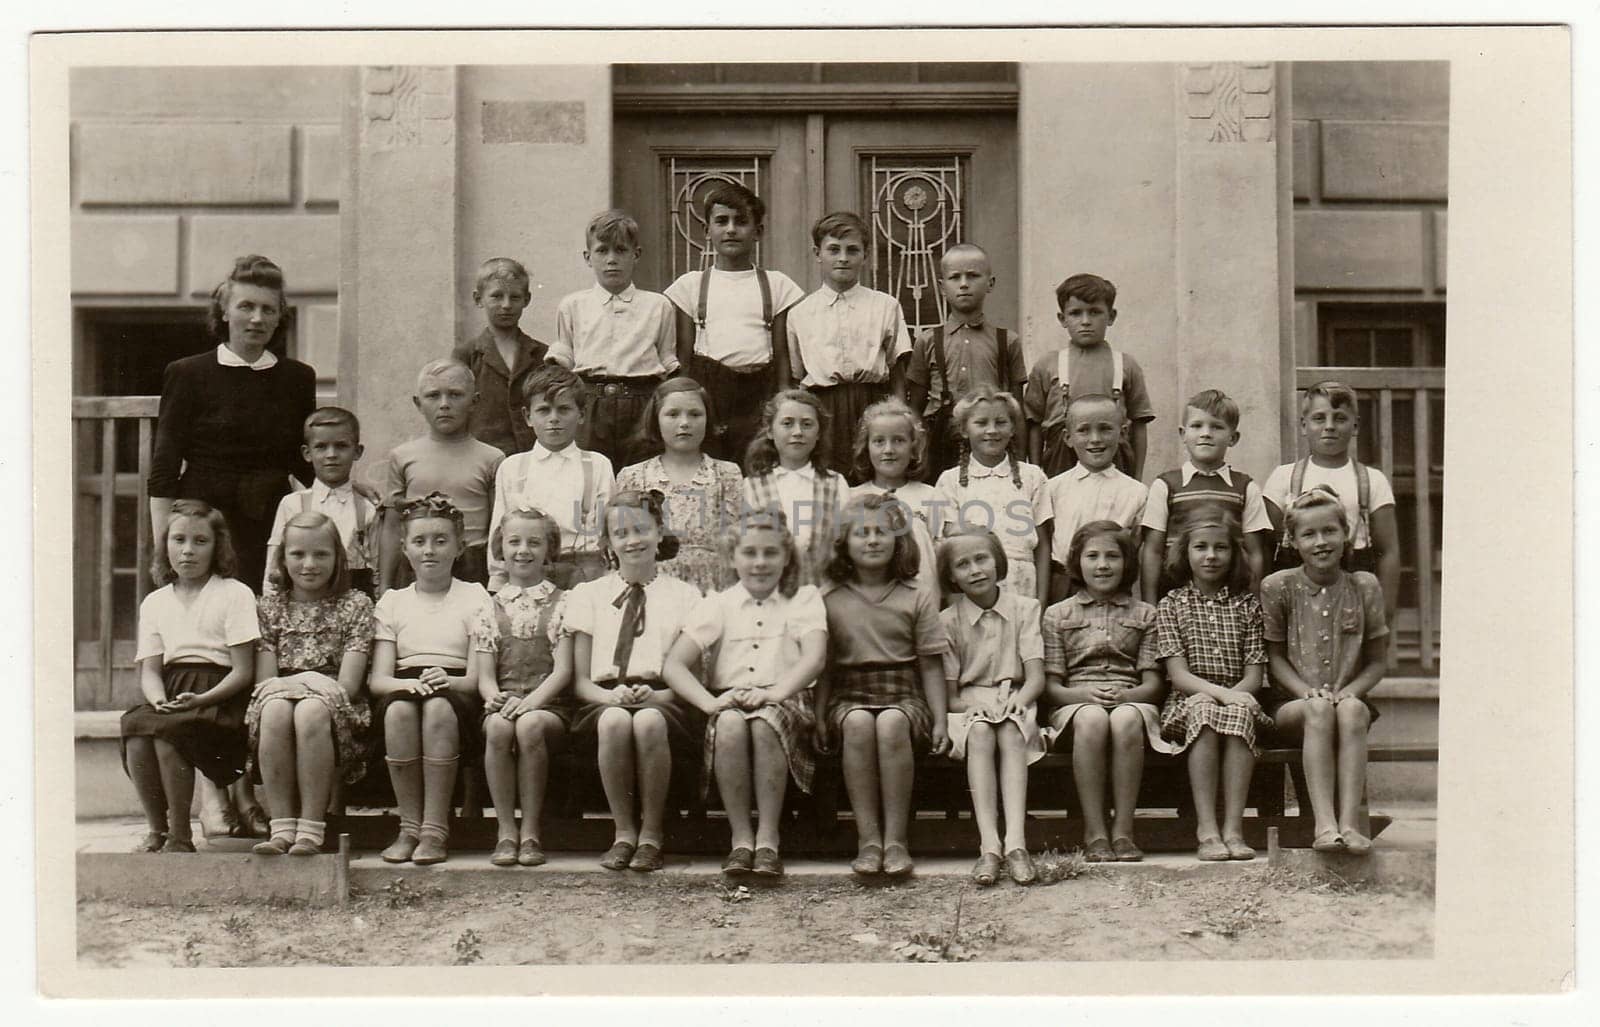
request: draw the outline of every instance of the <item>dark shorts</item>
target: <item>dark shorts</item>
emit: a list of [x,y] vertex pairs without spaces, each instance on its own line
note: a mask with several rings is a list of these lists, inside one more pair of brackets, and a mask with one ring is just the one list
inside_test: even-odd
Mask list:
[[853,483],[858,483],[852,472],[854,440],[861,417],[868,406],[889,396],[889,382],[850,382],[826,386],[807,387],[829,413],[829,466]]
[[748,369],[735,369],[696,353],[685,370],[689,377],[706,389],[712,404],[704,450],[715,459],[731,461],[743,467],[748,446],[759,431],[766,401],[776,391],[771,363]]
[[653,393],[661,380],[655,377],[620,378],[583,376],[588,392],[584,421],[580,427],[578,443],[580,448],[604,454],[612,463],[614,469],[619,469],[637,461],[644,445],[643,420]]

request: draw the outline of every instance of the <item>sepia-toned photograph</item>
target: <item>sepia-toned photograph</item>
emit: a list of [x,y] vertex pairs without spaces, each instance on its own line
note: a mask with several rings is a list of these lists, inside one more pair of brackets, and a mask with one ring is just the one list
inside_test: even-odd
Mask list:
[[1013,39],[962,53],[933,31],[891,51],[793,34],[778,60],[585,38],[582,57],[435,62],[366,42],[348,63],[308,63],[316,38],[274,63],[177,47],[153,60],[52,53],[65,87],[57,122],[71,388],[53,445],[70,483],[61,650],[72,691],[39,679],[41,733],[71,731],[62,759],[68,965],[74,972],[254,968],[1127,962],[1417,961],[1436,958],[1441,766],[1458,757],[1440,697],[1482,683],[1444,644],[1449,308],[1456,96],[1450,60],[1392,45],[1301,59],[1305,47],[1218,47],[1217,58],[1040,59]]

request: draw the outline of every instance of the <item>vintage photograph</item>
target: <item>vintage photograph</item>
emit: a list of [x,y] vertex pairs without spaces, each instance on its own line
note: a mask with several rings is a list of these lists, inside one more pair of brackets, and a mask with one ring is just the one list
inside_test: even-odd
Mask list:
[[290,63],[87,61],[67,67],[63,166],[70,244],[70,476],[72,957],[80,971],[206,968],[840,964],[1434,959],[1441,798],[1448,265],[1454,113],[1451,61],[1428,58],[1098,61],[952,58],[943,46],[876,60],[798,43],[784,60],[673,62],[665,33],[654,53],[578,62]]

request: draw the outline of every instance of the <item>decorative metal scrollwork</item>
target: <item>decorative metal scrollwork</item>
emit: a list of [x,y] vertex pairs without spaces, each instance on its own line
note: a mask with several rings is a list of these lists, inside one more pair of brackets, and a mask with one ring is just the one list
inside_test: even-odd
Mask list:
[[947,310],[938,282],[938,263],[944,252],[963,239],[963,206],[966,190],[966,161],[959,155],[912,156],[872,155],[864,159],[873,237],[872,286],[899,298],[908,325],[916,331],[942,323]]
[[[704,269],[712,263],[712,255],[706,247],[705,220],[700,206],[706,193],[720,183],[739,184],[760,195],[762,159],[757,156],[710,155],[706,156],[672,156],[665,159],[668,195],[668,207],[671,212],[671,275],[674,279],[687,271]],[[758,242],[755,260],[760,262],[760,247]]]

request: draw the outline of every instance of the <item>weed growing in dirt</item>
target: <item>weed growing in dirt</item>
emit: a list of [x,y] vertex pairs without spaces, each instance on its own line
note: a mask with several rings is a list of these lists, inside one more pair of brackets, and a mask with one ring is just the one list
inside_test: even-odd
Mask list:
[[242,940],[247,938],[253,933],[253,929],[248,919],[238,913],[231,913],[222,925],[223,930],[232,937]]
[[194,968],[201,966],[200,939],[197,935],[191,935],[185,938],[180,951],[180,959],[186,967]]
[[958,894],[953,923],[948,932],[933,930],[914,931],[905,940],[892,945],[891,950],[903,961],[935,963],[969,961],[977,956],[981,950],[979,943],[991,943],[999,939],[1004,928],[991,922],[963,932],[961,921],[966,888]]
[[1329,868],[1313,870],[1296,870],[1285,867],[1269,867],[1262,876],[1261,885],[1280,891],[1297,891],[1321,894],[1348,895],[1367,890],[1365,882],[1351,882]]
[[436,898],[442,893],[438,886],[428,886],[420,887],[412,885],[406,878],[397,877],[382,889],[388,907],[392,909],[411,908],[426,900]]
[[1052,849],[1041,854],[1035,861],[1039,884],[1052,884],[1097,872],[1095,866],[1086,860],[1081,849],[1075,849],[1068,852]]
[[468,928],[452,943],[455,954],[454,965],[469,965],[479,962],[482,958],[481,944],[482,940],[480,935],[475,930]]
[[740,885],[732,888],[720,887],[720,897],[723,902],[736,904],[749,901],[753,898],[753,894],[748,886]]

